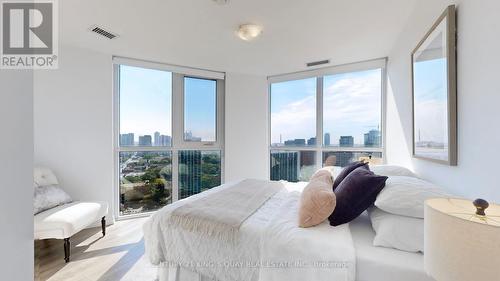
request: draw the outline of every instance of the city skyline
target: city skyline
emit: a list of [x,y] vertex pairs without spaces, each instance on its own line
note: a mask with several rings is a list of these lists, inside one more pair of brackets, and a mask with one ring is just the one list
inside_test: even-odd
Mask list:
[[[370,130],[363,134],[363,143],[356,143],[353,136],[347,136],[343,135],[339,137],[338,144],[333,146],[330,142],[330,133],[324,133],[324,139],[323,146],[327,146],[352,147],[358,146],[367,147],[377,147],[381,145],[381,132],[378,128]],[[293,139],[285,140],[280,143],[274,143],[271,145],[275,147],[284,146],[309,146],[316,145],[316,137],[312,137],[307,139]]]
[[[364,145],[364,134],[371,129],[376,129],[381,122],[381,79],[382,75],[380,69],[371,70],[333,75],[324,77],[323,110],[323,131],[330,133],[331,145],[338,147],[340,136],[352,135],[355,140],[355,145]],[[271,144],[277,144],[282,142],[280,140],[307,139],[316,136],[316,78],[305,79],[271,84]]]
[[[161,133],[157,131],[152,134],[140,135],[137,136],[133,133],[128,133],[120,134],[120,146],[133,146],[137,145],[142,146],[171,146],[172,142],[172,136],[168,135],[161,134]],[[199,142],[203,140],[199,137],[193,136],[192,131],[186,131],[184,134],[184,141],[190,141]]]

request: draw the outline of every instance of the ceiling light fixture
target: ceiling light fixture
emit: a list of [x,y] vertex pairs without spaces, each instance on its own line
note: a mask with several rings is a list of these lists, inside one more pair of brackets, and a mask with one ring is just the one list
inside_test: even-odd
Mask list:
[[237,31],[237,34],[239,38],[246,41],[250,41],[254,39],[259,36],[262,32],[263,29],[262,26],[254,24],[243,24],[241,25],[240,25]]

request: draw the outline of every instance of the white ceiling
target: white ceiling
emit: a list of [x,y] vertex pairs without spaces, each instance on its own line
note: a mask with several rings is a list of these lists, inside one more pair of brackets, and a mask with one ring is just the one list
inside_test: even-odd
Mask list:
[[[333,65],[387,56],[413,8],[416,0],[230,0],[228,5],[219,5],[210,0],[69,0],[59,1],[61,13],[60,22],[60,38],[62,45],[74,45],[115,55],[221,71],[269,75],[305,70],[305,62],[326,59],[331,59]],[[245,42],[235,37],[235,31],[241,23],[256,23],[264,26],[263,36],[252,42]],[[120,38],[109,40],[98,36],[88,31],[89,27],[95,23],[119,34]]]

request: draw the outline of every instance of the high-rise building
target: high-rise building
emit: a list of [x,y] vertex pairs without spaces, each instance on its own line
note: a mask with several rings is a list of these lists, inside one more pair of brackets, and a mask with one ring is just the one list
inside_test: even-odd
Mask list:
[[324,144],[325,146],[329,146],[330,144],[330,133],[325,133],[324,136]]
[[179,182],[180,186],[179,195],[179,200],[201,192],[201,188],[202,184],[201,182],[202,170],[202,152],[198,150],[184,150],[179,152]]
[[293,140],[287,140],[285,141],[285,145],[294,146],[305,146],[306,142],[306,140],[304,139],[295,139]]
[[152,139],[151,135],[146,135],[142,136],[139,136],[139,146],[152,146]]
[[328,152],[326,156],[325,155],[326,160],[330,160],[329,161],[328,165],[333,165],[337,166],[344,167],[356,160],[355,158],[355,154],[354,152],[346,151],[338,151],[334,152]]
[[364,145],[368,147],[378,147],[380,146],[380,142],[381,136],[380,131],[376,129],[372,129],[374,130],[371,130],[367,133],[364,134]]
[[160,135],[159,138],[159,145],[162,146],[171,146],[171,137],[167,135]]
[[154,145],[157,146],[161,146],[160,137],[160,132],[155,132],[154,135]]
[[270,180],[284,180],[292,182],[297,182],[299,177],[299,171],[298,152],[280,151],[271,152],[271,157],[270,161],[271,169]]
[[120,134],[120,145],[123,146],[130,146],[134,145],[134,133],[128,133],[126,134]]
[[342,147],[353,147],[354,145],[354,138],[351,136],[340,136],[339,142],[339,146]]
[[185,141],[191,141],[198,142],[202,140],[200,137],[193,136],[192,132],[190,131],[186,131],[184,137]]
[[316,138],[314,137],[309,139],[308,138],[307,145],[316,145]]

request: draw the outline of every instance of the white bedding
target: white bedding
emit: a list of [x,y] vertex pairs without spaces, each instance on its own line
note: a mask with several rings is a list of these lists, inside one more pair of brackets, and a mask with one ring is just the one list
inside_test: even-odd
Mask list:
[[[311,280],[311,274],[317,274],[315,280],[344,281],[354,281],[355,267],[355,254],[348,225],[336,228],[330,227],[326,222],[317,228],[301,229],[297,228],[297,210],[299,193],[307,183],[286,183],[285,188],[270,199],[241,225],[238,244],[231,245],[210,237],[201,237],[197,234],[169,226],[169,213],[174,209],[190,201],[230,187],[236,183],[229,183],[183,200],[178,201],[164,208],[153,215],[144,226],[146,253],[153,264],[161,266],[160,273],[160,280],[167,280],[168,269],[182,268],[197,273],[205,278],[223,281],[243,281],[302,280]],[[296,270],[276,270],[275,266],[290,268],[290,264],[282,263],[291,260],[295,262],[291,266],[305,266]],[[322,269],[310,267],[323,265]],[[296,274],[289,275],[292,271]]]
[[389,248],[373,246],[373,241],[375,234],[371,226],[367,213],[363,213],[360,217],[349,223],[356,251],[356,281],[433,281],[433,279],[427,276],[424,270],[423,259],[423,254],[419,253],[407,252]]
[[271,219],[264,230],[261,242],[261,256],[263,262],[282,262],[292,266],[261,267],[259,281],[279,281],[283,280],[290,281],[317,280],[342,281],[355,280],[355,253],[352,239],[348,224],[333,227],[326,221],[319,225],[309,228],[301,228],[297,227],[298,212],[297,207],[300,196],[300,192],[292,192]]
[[[293,207],[293,191],[301,191],[307,183],[285,183],[286,190],[278,193],[268,201],[254,214],[244,222],[240,230],[242,235],[241,242],[233,248],[227,247],[207,238],[202,238],[190,233],[177,233],[167,227],[168,212],[189,200],[194,200],[199,196],[207,196],[214,189],[174,203],[157,212],[145,225],[146,252],[153,264],[159,265],[159,281],[199,281],[270,280],[324,280],[333,281],[337,280],[378,281],[432,281],[423,270],[423,254],[406,252],[387,248],[373,246],[374,232],[366,212],[344,228],[350,231],[354,252],[350,251],[349,242],[344,236],[347,232],[335,231],[340,229],[329,226],[327,222],[320,226],[308,229],[313,231],[300,235],[301,230],[293,228],[295,222],[297,209]],[[346,279],[333,279],[333,275],[326,279],[323,273],[331,273],[331,271],[312,270],[292,271],[272,272],[265,268],[261,271],[255,267],[226,268],[202,267],[192,268],[189,264],[177,265],[164,263],[174,253],[165,253],[165,240],[180,249],[184,261],[198,260],[215,261],[222,259],[228,261],[254,261],[259,264],[262,259],[277,259],[281,261],[287,256],[302,257],[306,260],[337,260],[335,254],[339,254],[342,260],[346,256],[355,255],[355,260],[347,272]],[[261,233],[272,233],[275,240],[260,240]],[[322,246],[323,240],[327,243],[333,243],[337,251]],[[316,241],[317,243],[305,244],[303,240]],[[216,189],[228,188],[231,184],[226,184]],[[267,228],[268,223],[277,227]]]

